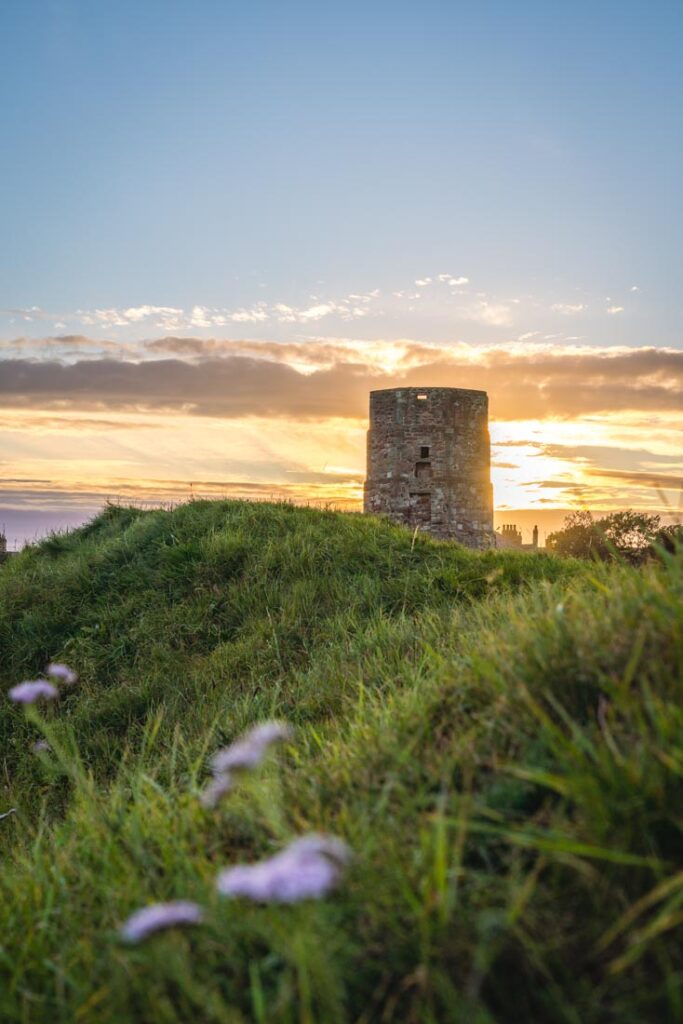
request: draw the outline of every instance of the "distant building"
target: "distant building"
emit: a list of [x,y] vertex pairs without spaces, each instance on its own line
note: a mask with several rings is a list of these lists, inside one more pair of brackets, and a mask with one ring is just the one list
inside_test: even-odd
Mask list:
[[531,544],[524,544],[521,532],[515,524],[503,524],[496,532],[496,546],[500,549],[537,550],[539,534],[538,526],[533,527]]
[[373,391],[370,396],[370,420],[367,443],[367,475],[364,494],[364,511],[385,515],[394,522],[425,531],[434,537],[456,540],[472,548],[494,547],[492,488],[490,478],[490,443],[488,427],[488,398],[486,392],[466,389],[429,387],[425,388],[401,388]]
[[497,534],[497,547],[502,548],[522,548],[522,535],[515,524],[503,524]]

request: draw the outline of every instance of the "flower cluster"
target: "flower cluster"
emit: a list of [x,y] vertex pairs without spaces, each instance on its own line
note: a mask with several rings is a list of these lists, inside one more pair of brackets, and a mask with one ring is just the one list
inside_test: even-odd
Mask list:
[[262,723],[253,727],[229,746],[216,752],[211,761],[213,779],[205,788],[200,798],[204,806],[213,807],[233,787],[233,773],[256,768],[260,764],[273,744],[286,741],[292,738],[292,728],[285,723],[272,721]]
[[8,694],[11,700],[17,703],[28,704],[32,704],[42,699],[47,700],[52,700],[58,698],[59,693],[56,687],[51,683],[45,680],[39,679],[38,680],[26,681],[16,685],[9,690]]
[[347,845],[337,838],[314,834],[296,839],[283,850],[271,858],[249,865],[240,865],[221,871],[216,882],[218,891],[223,895],[246,898],[260,902],[276,902],[289,903],[310,898],[318,898],[324,895],[336,885],[344,868],[350,859],[350,851]]
[[16,703],[27,704],[33,704],[40,700],[53,700],[59,698],[59,692],[55,683],[60,682],[66,685],[73,685],[77,680],[77,675],[68,665],[57,663],[50,663],[46,669],[46,674],[52,682],[42,678],[25,681],[14,686],[8,692],[9,698]]
[[[252,864],[240,864],[220,871],[215,886],[220,895],[260,902],[290,903],[323,897],[337,885],[351,858],[350,848],[341,839],[319,834],[298,837],[274,856]],[[211,808],[232,787],[234,773],[255,768],[260,764],[273,744],[291,739],[292,731],[288,724],[273,721],[256,725],[229,746],[218,751],[211,760],[213,777],[200,796],[202,803]],[[120,936],[125,942],[139,942],[158,931],[178,926],[203,923],[204,912],[198,904],[183,899],[167,903],[153,904],[133,913],[121,927]]]
[[177,900],[172,902],[152,904],[133,913],[127,920],[120,930],[120,936],[125,942],[132,943],[140,942],[155,932],[172,927],[187,925],[196,925],[202,923],[204,916],[202,908],[194,902],[185,900]]
[[[69,686],[77,681],[77,675],[69,666],[58,663],[51,663],[47,666],[45,674],[50,678],[41,678],[24,681],[10,688],[8,692],[9,699],[18,704],[29,706],[41,701],[52,701],[57,699],[60,695],[56,684],[57,680]],[[31,745],[32,753],[50,752],[52,748],[45,738],[40,738]],[[0,815],[0,820],[17,812],[14,807]]]
[[72,685],[76,683],[78,678],[76,673],[67,665],[60,663],[50,663],[46,669],[46,674],[53,679],[58,680],[67,685]]
[[[253,864],[240,864],[220,871],[216,883],[217,892],[224,896],[244,898],[259,902],[289,903],[323,897],[336,886],[351,856],[348,846],[336,837],[314,834],[297,838],[274,856]],[[258,767],[274,744],[290,740],[293,734],[290,726],[283,722],[271,721],[257,724],[228,746],[217,751],[211,761],[212,779],[199,796],[205,806],[212,807],[232,788],[234,775]],[[163,903],[155,903],[134,912],[120,928],[120,938],[127,943],[136,943],[159,931],[178,926],[199,925],[204,921],[204,909],[195,902],[181,899]],[[55,682],[71,686],[78,678],[66,664],[50,663],[45,672],[49,678],[25,681],[10,689],[9,698],[17,703],[32,704],[39,700],[54,700],[60,695]],[[32,749],[37,753],[51,750],[45,739],[35,742]],[[0,818],[15,813],[13,808]]]

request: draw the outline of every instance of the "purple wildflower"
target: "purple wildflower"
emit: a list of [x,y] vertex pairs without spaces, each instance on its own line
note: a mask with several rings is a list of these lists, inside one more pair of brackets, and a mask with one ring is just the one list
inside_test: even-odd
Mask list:
[[198,904],[185,900],[178,900],[170,902],[154,904],[136,911],[129,917],[121,928],[119,933],[124,942],[135,943],[142,941],[155,932],[172,927],[187,925],[196,925],[202,923],[204,917],[202,908]]
[[31,749],[33,753],[50,752],[52,748],[50,746],[44,739],[40,739],[33,743]]
[[269,721],[256,726],[246,732],[228,747],[218,751],[212,759],[212,767],[214,774],[218,775],[235,770],[255,768],[262,761],[268,749],[272,744],[290,739],[292,735],[292,728],[285,723],[274,721]]
[[58,691],[53,685],[45,680],[24,681],[9,690],[8,694],[11,700],[18,703],[30,704],[42,698],[49,700],[54,699],[58,697]]
[[46,669],[46,674],[52,678],[59,680],[68,685],[74,684],[78,679],[77,675],[70,667],[65,664],[57,663],[50,663]]
[[204,789],[200,795],[200,800],[203,806],[209,808],[215,807],[222,797],[232,789],[233,784],[231,776],[227,773],[223,773],[216,776]]
[[351,855],[348,845],[336,838],[322,835],[310,835],[296,840],[283,850],[271,858],[251,865],[239,865],[220,872],[217,881],[217,888],[221,894],[229,896],[240,896],[260,902],[266,901],[289,903],[309,898],[320,898],[336,886]]

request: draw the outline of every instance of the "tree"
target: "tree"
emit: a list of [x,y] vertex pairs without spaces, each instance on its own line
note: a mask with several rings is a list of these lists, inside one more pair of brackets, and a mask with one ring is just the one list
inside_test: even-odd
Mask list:
[[577,511],[565,516],[563,528],[559,531],[549,534],[546,540],[546,547],[560,555],[588,558],[592,556],[594,544],[596,540],[595,525],[592,515],[589,511]]
[[619,551],[638,551],[650,546],[654,540],[660,528],[660,516],[655,514],[640,513],[629,510],[611,514],[597,521],[596,525],[609,543]]
[[679,523],[663,526],[659,529],[654,542],[656,549],[663,550],[667,552],[672,553],[679,549],[683,549],[683,524]]
[[628,510],[611,514],[596,520],[588,510],[570,513],[565,519],[563,529],[549,535],[546,542],[548,548],[559,554],[577,557],[605,560],[616,557],[625,557],[633,561],[640,561],[651,549],[661,531],[660,516]]

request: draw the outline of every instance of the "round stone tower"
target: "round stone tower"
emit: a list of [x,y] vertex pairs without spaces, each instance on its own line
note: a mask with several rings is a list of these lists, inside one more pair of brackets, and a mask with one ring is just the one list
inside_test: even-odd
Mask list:
[[394,522],[421,529],[438,538],[456,540],[470,547],[483,548],[493,546],[493,503],[490,476],[490,444],[488,428],[488,398],[486,392],[466,389],[429,387],[425,388],[399,388],[374,391],[370,393],[370,422],[367,444],[367,475],[364,494],[364,512],[387,515]]

